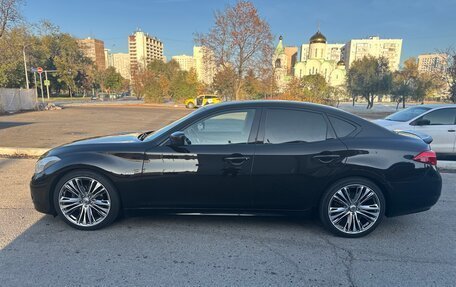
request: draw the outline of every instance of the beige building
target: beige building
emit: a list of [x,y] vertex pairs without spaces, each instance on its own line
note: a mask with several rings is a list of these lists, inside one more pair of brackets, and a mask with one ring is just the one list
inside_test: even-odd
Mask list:
[[190,71],[190,69],[194,68],[194,60],[193,56],[183,55],[172,56],[172,60],[176,61],[179,65],[180,69],[186,71]]
[[84,55],[92,60],[96,66],[98,70],[102,70],[106,69],[105,55],[104,48],[104,42],[100,40],[89,37],[85,39],[81,39],[77,40],[78,45]]
[[194,68],[195,68],[197,74],[198,80],[208,85],[212,84],[214,78],[216,73],[216,67],[215,60],[213,56],[213,52],[208,49],[204,47],[198,46],[194,46],[193,49]]
[[112,56],[112,65],[116,70],[117,72],[121,74],[122,77],[129,80],[131,79],[130,66],[130,57],[128,53],[113,53]]
[[383,57],[387,59],[389,63],[389,67],[391,71],[395,71],[399,69],[402,45],[402,39],[381,39],[377,37],[370,37],[366,39],[354,39],[349,41],[345,46],[345,63],[349,68],[353,62],[361,59],[367,56],[379,57]]
[[[326,44],[326,48],[323,52],[323,58],[326,60],[330,60],[338,62],[338,61],[343,60],[343,49],[345,45],[346,44],[341,44],[336,43],[332,44]],[[300,62],[307,61],[310,55],[309,54],[310,44],[303,44],[301,47],[301,57]],[[316,54],[311,56],[316,57]]]
[[443,72],[446,70],[448,54],[438,53],[431,53],[429,54],[422,54],[418,56],[418,71],[424,73]]
[[[294,66],[294,75],[299,78],[310,75],[320,74],[325,78],[329,85],[334,86],[341,86],[345,84],[346,72],[344,61],[340,59],[340,55],[334,58],[329,57],[333,54],[327,52],[332,50],[327,46],[334,47],[339,47],[330,45],[340,45],[338,44],[328,44],[325,36],[318,30],[309,40],[308,48],[304,51],[308,55],[302,55],[300,59],[307,59],[299,62]],[[340,49],[342,49],[341,45]]]
[[163,49],[163,43],[159,39],[141,31],[138,31],[128,37],[128,41],[130,60],[130,71],[132,75],[139,69],[143,69],[153,60],[164,60]]

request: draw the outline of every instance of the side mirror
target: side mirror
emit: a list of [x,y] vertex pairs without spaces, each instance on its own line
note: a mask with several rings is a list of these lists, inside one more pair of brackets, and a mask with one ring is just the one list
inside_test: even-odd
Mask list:
[[170,145],[173,146],[184,146],[187,140],[186,136],[185,136],[184,132],[180,131],[179,131],[172,133],[170,136]]
[[430,125],[430,120],[426,119],[419,119],[415,121],[414,125],[419,126]]

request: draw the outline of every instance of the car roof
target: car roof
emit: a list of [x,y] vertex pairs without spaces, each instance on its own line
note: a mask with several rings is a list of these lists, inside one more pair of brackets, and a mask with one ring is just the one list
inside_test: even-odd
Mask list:
[[456,107],[456,104],[424,104],[422,105],[411,106],[414,107],[422,107],[434,109],[439,108],[452,108]]
[[249,100],[245,101],[231,101],[219,103],[215,105],[211,105],[203,107],[203,109],[208,110],[215,110],[229,108],[259,108],[264,107],[287,108],[294,108],[309,109],[315,111],[333,114],[334,115],[338,115],[349,118],[356,121],[356,120],[360,119],[359,117],[347,112],[337,108],[325,105],[313,103],[296,101],[278,100]]

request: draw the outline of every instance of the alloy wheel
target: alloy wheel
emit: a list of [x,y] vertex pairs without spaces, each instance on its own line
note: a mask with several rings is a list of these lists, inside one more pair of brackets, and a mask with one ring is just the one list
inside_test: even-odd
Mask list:
[[108,215],[111,208],[111,200],[108,192],[104,185],[95,179],[88,177],[74,177],[65,182],[60,189],[58,200],[60,209],[65,217],[72,223],[82,227],[90,227],[98,224],[105,220]]
[[381,207],[380,204],[380,200],[376,192],[367,186],[360,184],[352,184],[343,187],[336,191],[332,196],[329,202],[328,209],[328,213],[330,221],[338,230],[348,234],[358,234],[368,230],[376,223],[380,216]]

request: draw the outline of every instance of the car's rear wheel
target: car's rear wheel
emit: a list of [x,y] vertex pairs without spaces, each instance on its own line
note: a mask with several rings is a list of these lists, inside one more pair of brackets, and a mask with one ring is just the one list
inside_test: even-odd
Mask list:
[[190,102],[185,106],[189,109],[193,109],[195,106],[193,102]]
[[370,181],[362,178],[349,178],[337,182],[328,189],[321,200],[319,211],[321,220],[323,224],[328,230],[337,235],[345,237],[361,237],[373,231],[379,225],[383,218],[385,213],[385,200],[382,192],[379,187]]
[[99,174],[91,171],[76,171],[66,174],[57,184],[54,193],[54,206],[58,213],[66,223],[75,228],[83,230],[96,230],[111,224],[118,216],[120,208],[120,201],[117,193],[113,185],[106,178]]

